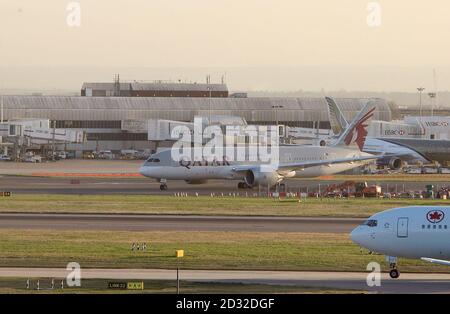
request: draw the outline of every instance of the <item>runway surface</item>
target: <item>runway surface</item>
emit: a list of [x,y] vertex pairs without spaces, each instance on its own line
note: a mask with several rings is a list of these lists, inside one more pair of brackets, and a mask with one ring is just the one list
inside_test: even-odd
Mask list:
[[[168,191],[160,191],[158,182],[144,177],[129,177],[122,178],[118,177],[104,178],[88,177],[76,178],[54,177],[10,176],[0,176],[0,191],[9,191],[14,193],[31,194],[86,194],[90,195],[123,194],[171,195],[181,192],[190,194],[209,195],[212,193],[239,193],[240,195],[266,193],[267,189],[263,187],[261,189],[255,188],[250,190],[237,188],[238,181],[222,180],[209,180],[207,184],[197,185],[190,185],[183,181],[172,181],[168,182]],[[284,181],[287,191],[296,192],[311,192],[323,191],[328,185],[336,184],[336,181],[319,181],[309,180],[293,179]],[[400,191],[419,190],[424,188],[425,182],[389,182],[369,181],[369,184],[381,184],[384,190]],[[442,182],[430,183],[428,183],[437,186],[447,185]]]
[[0,214],[0,229],[38,229],[61,230],[98,230],[141,231],[231,231],[254,232],[293,232],[316,233],[348,233],[364,220],[356,218],[312,218],[290,217],[258,217],[196,216],[164,215],[120,215],[76,214]]
[[[238,271],[216,270],[180,270],[180,280],[207,282],[250,283],[256,284],[287,285],[307,287],[315,287],[364,291],[384,293],[450,293],[450,274],[402,274],[400,278],[395,280],[388,278],[388,274],[382,274],[381,281],[381,286],[368,287],[366,281],[368,273],[344,272],[304,272],[282,271]],[[83,279],[147,280],[176,280],[176,270],[152,269],[85,269],[81,268],[81,275]],[[46,268],[0,268],[0,277],[35,278],[64,278],[70,272],[64,269]]]

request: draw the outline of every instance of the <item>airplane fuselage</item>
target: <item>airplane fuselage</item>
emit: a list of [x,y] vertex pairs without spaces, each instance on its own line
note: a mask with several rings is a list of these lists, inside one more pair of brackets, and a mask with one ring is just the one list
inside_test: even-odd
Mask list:
[[[226,179],[239,180],[243,179],[243,173],[235,171],[236,167],[242,165],[253,165],[256,167],[264,163],[246,160],[234,161],[230,158],[226,156],[222,159],[213,162],[204,160],[193,162],[174,160],[172,157],[171,148],[155,154],[144,163],[140,170],[141,174],[148,177],[157,179],[178,180],[196,180],[219,179]],[[355,150],[335,147],[305,146],[281,146],[279,152],[279,164],[293,163],[307,161],[333,160],[333,159],[369,156],[369,154]],[[370,161],[356,161],[337,164],[316,166],[294,171],[279,172],[282,176],[287,178],[298,177],[307,178],[333,174],[356,168]]]
[[412,206],[407,207],[392,209],[374,215],[367,220],[365,224],[357,227],[351,234],[351,238],[355,242],[371,251],[391,256],[420,259],[424,257],[438,259],[450,259],[450,207],[446,206]]

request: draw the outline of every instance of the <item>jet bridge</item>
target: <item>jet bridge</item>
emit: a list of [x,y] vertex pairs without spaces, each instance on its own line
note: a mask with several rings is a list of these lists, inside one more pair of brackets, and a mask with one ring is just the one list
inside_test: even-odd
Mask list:
[[50,121],[45,119],[40,119],[18,120],[10,120],[6,122],[0,123],[0,146],[2,146],[4,151],[3,154],[7,155],[8,147],[12,147],[15,151],[14,155],[18,156],[28,148],[44,148],[45,146],[72,143],[83,143],[85,140],[85,133],[82,131],[52,128],[50,126]]

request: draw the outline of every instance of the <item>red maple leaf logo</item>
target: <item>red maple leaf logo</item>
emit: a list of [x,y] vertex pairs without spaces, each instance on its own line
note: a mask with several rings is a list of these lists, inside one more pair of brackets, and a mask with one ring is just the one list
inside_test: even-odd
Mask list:
[[428,211],[427,217],[430,222],[435,223],[442,221],[444,217],[444,213],[441,211],[430,211],[429,213]]
[[369,127],[367,126],[369,125],[364,123],[373,116],[375,109],[376,108],[372,108],[369,112],[364,115],[353,127],[349,132],[345,138],[344,141],[347,146],[349,146],[353,141],[355,130],[357,133],[356,138],[354,141],[358,146],[361,151],[362,151],[368,132],[366,128]]
[[441,217],[443,215],[437,212],[434,212],[429,214],[430,220],[439,220]]

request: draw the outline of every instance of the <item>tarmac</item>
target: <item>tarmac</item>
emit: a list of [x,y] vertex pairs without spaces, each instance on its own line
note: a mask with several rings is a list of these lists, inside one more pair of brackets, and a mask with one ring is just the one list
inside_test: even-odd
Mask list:
[[218,231],[251,232],[290,232],[313,233],[348,233],[364,220],[356,218],[315,218],[293,217],[253,217],[235,216],[231,217],[223,216],[194,216],[172,215],[126,215],[118,214],[114,215],[106,214],[0,214],[0,229],[21,229],[25,230],[34,229],[57,230],[77,230],[144,231]]
[[[14,193],[31,194],[74,194],[97,195],[113,194],[158,195],[172,195],[175,193],[183,193],[205,195],[227,193],[235,193],[241,195],[263,195],[267,192],[267,188],[239,189],[237,187],[238,182],[230,180],[209,180],[207,184],[196,185],[188,184],[183,181],[168,181],[168,191],[160,191],[158,182],[138,175],[134,176],[126,176],[122,173],[115,176],[101,177],[74,177],[54,176],[50,177],[44,176],[6,175],[0,175],[0,191],[9,191]],[[284,182],[286,186],[286,190],[294,193],[303,192],[301,193],[323,191],[329,185],[337,182],[330,180],[323,180],[317,181],[313,180],[289,179]],[[399,191],[406,190],[419,190],[424,188],[425,182],[385,182],[375,181],[371,183],[381,184],[384,190],[390,187]],[[433,185],[438,186],[447,185],[442,182],[437,182]]]
[[[380,286],[368,287],[367,282],[368,273],[358,272],[313,272],[291,271],[241,271],[219,270],[182,270],[180,272],[180,280],[199,282],[206,282],[256,284],[310,287],[329,289],[335,289],[365,291],[375,293],[450,293],[450,274],[405,273],[398,279],[390,279],[387,274],[383,273],[380,278]],[[176,270],[162,269],[87,269],[81,268],[81,279],[141,280],[176,280]],[[47,268],[0,268],[0,277],[27,278],[65,278],[69,272],[65,269]]]

